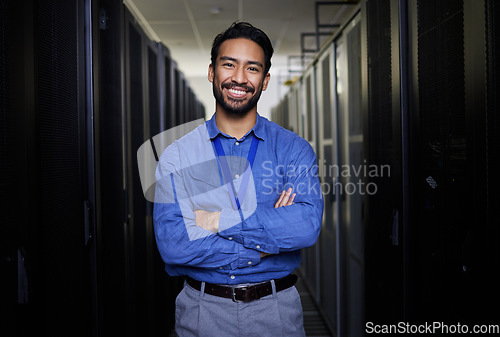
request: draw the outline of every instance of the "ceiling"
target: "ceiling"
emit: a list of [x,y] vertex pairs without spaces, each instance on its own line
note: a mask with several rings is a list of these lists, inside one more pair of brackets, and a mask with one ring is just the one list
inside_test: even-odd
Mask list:
[[[247,21],[266,32],[273,43],[275,53],[272,59],[272,67],[270,72],[275,84],[278,77],[281,87],[285,81],[300,74],[288,70],[296,70],[301,64],[299,56],[301,55],[301,33],[314,33],[316,29],[315,14],[315,0],[123,0],[126,5],[152,40],[159,41],[166,45],[181,71],[183,72],[196,91],[197,82],[206,81],[212,42],[215,36],[226,29],[235,21]],[[324,24],[343,24],[357,7],[344,1],[336,1],[337,5],[319,5],[319,23]],[[316,41],[312,36],[304,39],[306,49],[315,49]],[[334,32],[334,28],[321,28],[322,32]],[[322,41],[328,37],[322,36]],[[213,100],[213,96],[206,99]],[[307,56],[312,57],[311,52]]]
[[[152,39],[163,42],[169,49],[173,58],[187,77],[198,76],[206,76],[210,57],[210,50],[213,39],[217,34],[223,31],[234,21],[247,21],[260,28],[268,34],[273,43],[275,54],[273,58],[273,68],[287,73],[289,56],[297,56],[301,54],[301,33],[315,33],[315,1],[311,0],[124,0],[126,4],[149,34]],[[320,23],[343,23],[356,6],[343,4],[341,5],[320,5]],[[316,42],[314,37],[306,37],[305,41],[307,48],[314,49]],[[289,59],[294,69],[300,65],[300,58],[293,57]],[[333,30],[330,28],[321,30],[327,32]]]

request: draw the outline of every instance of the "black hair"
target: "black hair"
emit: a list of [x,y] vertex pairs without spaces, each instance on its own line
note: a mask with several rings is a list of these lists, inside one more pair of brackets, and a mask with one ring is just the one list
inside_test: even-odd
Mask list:
[[221,44],[228,39],[245,38],[250,40],[258,44],[263,49],[265,58],[265,73],[268,73],[271,66],[271,58],[274,52],[272,44],[268,36],[260,29],[255,27],[247,22],[234,22],[228,29],[216,36],[213,42],[211,52],[211,62],[214,68]]

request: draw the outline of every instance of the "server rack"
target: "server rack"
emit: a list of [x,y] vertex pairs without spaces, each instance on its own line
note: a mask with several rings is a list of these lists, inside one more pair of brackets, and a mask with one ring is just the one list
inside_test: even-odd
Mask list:
[[[301,93],[303,101],[304,125],[304,135],[302,135],[311,145],[315,152],[317,153],[318,142],[317,127],[317,108],[316,85],[316,71],[314,67],[310,67],[306,71],[302,80],[301,87]],[[319,250],[319,245],[317,242],[314,246],[304,249],[302,257],[303,261],[302,267],[302,271],[305,277],[305,280],[313,296],[318,301],[320,297],[319,278],[319,274],[320,272],[318,262],[320,261]]]
[[185,89],[185,83],[183,77],[183,75],[177,67],[174,72],[174,85],[176,89],[175,109],[176,119],[176,125],[180,125],[184,122],[184,118],[183,113],[185,108],[184,107],[185,99],[184,101]]
[[10,209],[5,211],[6,222],[2,221],[2,238],[7,244],[2,247],[2,274],[9,281],[5,291],[8,295],[2,302],[2,315],[6,322],[1,331],[9,335],[32,335],[36,333],[63,335],[72,330],[76,336],[91,333],[91,300],[92,296],[90,242],[85,230],[84,212],[89,200],[87,143],[87,125],[85,88],[88,80],[86,74],[87,62],[84,30],[77,29],[86,21],[85,1],[27,1],[22,3],[2,1],[2,60],[2,128],[9,128],[1,135],[5,142],[2,146],[2,200]]
[[126,335],[133,320],[130,316],[128,290],[131,284],[128,266],[128,246],[125,228],[128,220],[128,199],[126,193],[126,155],[124,149],[126,131],[125,105],[125,85],[124,8],[120,1],[110,0],[101,0],[98,4],[94,4],[94,15],[101,19],[95,45],[94,79],[96,78],[94,115],[96,134],[95,138],[96,158],[96,207],[97,229],[96,235],[98,254],[98,299],[99,303],[98,322],[98,333],[106,335],[112,333]]
[[397,3],[386,0],[382,1],[368,1],[363,3],[362,12],[364,26],[362,32],[362,46],[364,50],[363,60],[367,70],[364,74],[363,101],[364,118],[365,122],[364,131],[367,140],[364,147],[368,163],[379,168],[388,168],[387,174],[381,174],[368,178],[367,183],[373,183],[377,188],[377,193],[366,198],[365,215],[365,266],[365,290],[366,322],[387,322],[393,324],[407,320],[406,313],[404,287],[404,260],[406,244],[404,238],[407,231],[407,224],[404,219],[407,212],[403,204],[403,182],[403,161],[402,132],[403,124],[401,104],[400,55],[400,12]]
[[95,71],[99,79],[96,94],[98,108],[96,112],[98,161],[96,166],[98,178],[97,189],[101,197],[98,206],[98,236],[100,267],[98,274],[99,286],[99,333],[106,335],[118,333],[126,336],[145,335],[152,336],[170,332],[174,325],[174,300],[182,285],[181,280],[167,275],[164,270],[164,264],[157,250],[154,238],[152,214],[153,206],[144,197],[138,172],[139,165],[146,164],[138,161],[137,150],[142,144],[163,131],[191,119],[196,102],[195,94],[187,95],[191,89],[184,84],[183,76],[172,59],[168,47],[149,39],[128,9],[118,0],[103,0],[94,6],[101,19]]
[[[304,250],[302,270],[306,283],[311,290],[333,333],[342,336],[355,336],[363,334],[365,320],[385,311],[379,308],[388,302],[375,300],[380,283],[385,287],[398,286],[390,289],[400,296],[402,291],[402,277],[389,280],[392,275],[385,276],[376,271],[381,263],[377,258],[391,256],[393,245],[399,239],[399,235],[391,242],[391,235],[396,234],[400,224],[394,222],[398,217],[400,205],[391,202],[400,200],[396,193],[389,204],[386,200],[383,210],[378,209],[384,198],[401,188],[401,172],[391,176],[393,165],[400,164],[401,156],[393,143],[401,141],[401,127],[397,121],[399,101],[392,102],[392,90],[399,90],[399,84],[394,85],[393,78],[386,73],[383,84],[380,88],[382,93],[389,93],[388,103],[391,108],[380,112],[378,87],[369,85],[380,79],[384,70],[398,70],[396,76],[399,82],[399,54],[393,50],[394,56],[385,57],[380,64],[366,61],[379,37],[367,36],[367,25],[377,19],[385,5],[387,20],[382,22],[376,33],[387,36],[388,29],[399,30],[398,7],[392,8],[392,13],[396,13],[396,22],[391,29],[391,2],[373,2],[369,13],[366,2],[355,9],[350,18],[322,49],[304,73],[299,83],[298,106],[302,109],[297,120],[299,133],[313,144],[318,156],[319,172],[325,198],[325,208],[323,226],[319,241],[314,247]],[[367,172],[372,161],[380,169],[390,165],[388,176],[371,176]],[[402,270],[402,253],[400,248],[398,254],[391,263],[399,267],[392,273],[398,275]],[[394,311],[401,311],[403,300],[399,297],[387,307]],[[372,186],[381,186],[386,192],[378,196]],[[386,143],[374,140],[383,133]],[[384,282],[374,282],[375,274]],[[400,305],[395,309],[391,306],[395,301]],[[387,159],[394,160],[385,166]],[[387,51],[391,53],[390,43]]]
[[164,92],[165,108],[164,112],[166,121],[166,125],[165,130],[175,126],[176,124],[176,117],[175,110],[176,106],[175,99],[175,87],[174,83],[176,62],[171,59],[170,54],[166,48],[167,47],[163,47],[164,53],[163,52],[164,58],[165,80],[165,88]]
[[[0,171],[1,247],[0,269],[8,284],[2,291],[2,334],[19,336],[39,334],[56,336],[77,335],[155,335],[168,332],[174,325],[174,298],[182,283],[167,276],[155,245],[152,231],[151,206],[144,198],[137,173],[137,147],[153,135],[205,112],[187,83],[173,84],[175,66],[166,47],[148,39],[120,0],[24,1],[1,0],[0,5],[0,128],[0,153],[2,164]],[[182,107],[178,113],[189,116],[173,119],[175,97],[182,89]]]
[[298,112],[298,100],[297,87],[295,83],[291,89],[289,96],[289,121],[288,125],[290,130],[299,133]]
[[497,113],[500,109],[500,89],[498,76],[500,63],[499,58],[496,54],[500,47],[500,20],[498,19],[500,14],[500,7],[498,2],[492,1],[485,1],[486,41],[486,109],[487,112],[486,121],[487,138],[486,142],[488,150],[487,159],[487,170],[488,174],[487,183],[488,188],[487,199],[487,216],[488,246],[497,248],[490,248],[492,257],[494,263],[500,261],[500,246],[494,244],[496,238],[500,237],[500,230],[497,225],[498,221],[497,210],[500,209],[500,176],[491,173],[500,171],[500,118]]
[[494,321],[499,311],[486,309],[499,299],[498,280],[489,266],[498,264],[498,222],[494,225],[486,216],[496,205],[488,203],[487,195],[498,193],[494,181],[487,180],[491,175],[487,158],[498,151],[498,146],[487,141],[496,135],[485,130],[495,130],[496,125],[488,125],[488,99],[485,95],[488,87],[488,79],[495,73],[486,72],[489,55],[495,57],[488,43],[488,33],[491,22],[486,19],[486,13],[491,13],[493,3],[485,0],[479,4],[468,1],[437,4],[412,0],[409,4],[410,22],[412,29],[410,42],[413,65],[410,75],[414,85],[410,95],[414,110],[411,121],[413,160],[411,177],[413,186],[411,234],[411,276],[409,305],[411,317],[417,320],[428,319],[458,320],[471,323]]
[[[351,20],[335,43],[337,75],[337,84],[336,88],[338,116],[338,151],[339,167],[342,168],[339,179],[340,185],[338,213],[339,217],[340,259],[340,287],[341,295],[339,300],[344,317],[340,317],[339,335],[350,335],[354,336],[364,332],[364,230],[362,213],[364,195],[367,193],[364,174],[355,173],[365,169],[366,162],[363,151],[364,136],[362,127],[363,123],[361,109],[361,69],[362,65],[361,54],[361,43],[360,16],[356,16]],[[347,166],[349,173],[345,174]]]
[[[360,3],[357,12],[321,50],[300,80],[298,105],[303,115],[317,112],[317,126],[305,115],[304,131],[298,133],[316,145],[323,187],[328,186],[326,179],[328,163],[353,166],[368,165],[368,175],[364,174],[365,195],[349,194],[345,187],[357,180],[351,175],[338,177],[342,189],[333,196],[325,195],[325,219],[320,237],[321,253],[319,296],[312,273],[318,258],[311,258],[310,249],[305,251],[302,269],[320,307],[337,335],[356,336],[363,334],[364,322],[379,324],[436,322],[478,324],[495,322],[499,310],[490,310],[499,299],[498,280],[491,267],[499,264],[499,227],[494,215],[499,206],[497,173],[498,163],[497,72],[498,26],[496,2],[487,0],[479,3],[470,1],[367,1]],[[337,291],[332,294],[332,266],[325,261],[336,261],[335,270],[338,274]],[[305,95],[311,90],[310,75],[315,74],[316,85],[310,96]],[[328,81],[328,66],[332,68],[333,78]],[[379,170],[374,174],[369,173],[373,164]],[[311,96],[317,98],[317,105],[312,107]],[[368,184],[376,188],[376,193],[370,193]]]
[[143,195],[138,170],[141,164],[137,162],[136,149],[140,147],[148,137],[149,129],[149,109],[148,70],[149,64],[146,51],[147,37],[126,8],[124,14],[124,28],[125,68],[124,76],[125,86],[125,140],[126,175],[125,179],[128,217],[124,227],[128,273],[127,297],[129,301],[127,308],[127,314],[130,318],[129,334],[136,334],[143,330],[147,334],[152,325],[149,320],[152,316],[150,305],[152,300],[148,298],[149,292],[145,294],[138,289],[148,289],[149,284],[148,275],[150,273],[148,259],[150,235],[147,229],[147,203]]
[[338,219],[338,200],[339,191],[337,181],[338,179],[335,168],[338,164],[338,152],[336,147],[338,143],[337,116],[337,99],[334,94],[336,86],[336,74],[332,65],[336,64],[335,45],[330,43],[329,48],[325,49],[318,57],[317,69],[318,121],[318,160],[319,172],[324,198],[324,212],[322,228],[320,239],[320,252],[318,261],[320,270],[319,285],[321,296],[317,296],[330,323],[330,329],[337,330],[340,312],[338,306],[337,298],[340,294],[340,286],[339,277],[341,264],[338,257],[340,231]]
[[14,202],[11,193],[14,189],[14,155],[13,132],[14,116],[10,115],[12,88],[11,80],[12,54],[11,26],[13,26],[11,12],[12,8],[10,3],[6,1],[0,1],[0,60],[0,104],[0,154],[2,161],[0,172],[0,221],[2,225],[0,231],[1,260],[0,265],[1,272],[4,277],[4,286],[0,294],[2,302],[0,314],[7,319],[0,329],[2,334],[13,334],[15,330],[15,304],[18,299],[18,293],[14,291],[17,287],[17,268],[13,265],[6,262],[12,260],[17,261],[17,248],[19,244],[14,225],[14,215],[13,211]]

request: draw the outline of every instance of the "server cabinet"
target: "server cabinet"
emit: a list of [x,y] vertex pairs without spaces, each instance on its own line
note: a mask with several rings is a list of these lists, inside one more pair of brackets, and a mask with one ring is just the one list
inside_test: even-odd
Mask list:
[[[303,101],[302,105],[305,124],[303,137],[310,143],[317,154],[317,116],[316,93],[315,68],[312,65],[306,72],[302,80],[301,86],[302,84],[301,92]],[[315,262],[319,260],[319,244],[317,243],[313,246],[302,250],[302,264],[301,269],[305,279],[305,281],[310,289],[313,296],[318,301],[317,295],[320,289],[318,288],[319,270],[319,265]]]
[[[21,28],[14,25],[16,18],[12,15],[14,8],[10,2],[3,0],[0,4],[0,60],[0,117],[0,156],[2,164],[0,170],[0,272],[3,276],[4,284],[0,293],[2,304],[0,308],[0,313],[4,319],[0,332],[3,335],[15,335],[17,317],[20,312],[17,307],[19,295],[23,296],[28,289],[18,289],[18,274],[23,271],[22,264],[17,261],[22,253],[17,251],[20,244],[15,223],[14,201],[15,181],[15,142],[14,135],[15,115],[11,114],[13,102],[12,98],[13,92],[12,73],[14,69],[15,58],[12,57],[15,52],[13,46],[16,42],[13,38],[11,29]],[[22,104],[16,108],[21,112],[23,108]]]
[[491,267],[498,265],[498,245],[500,241],[498,231],[498,220],[494,224],[487,217],[498,206],[490,203],[489,195],[496,196],[494,181],[489,179],[492,173],[487,158],[498,150],[498,145],[489,142],[497,136],[486,132],[494,130],[498,126],[488,124],[493,113],[488,107],[488,103],[494,105],[494,99],[485,95],[492,86],[488,79],[494,77],[494,73],[486,72],[489,56],[495,58],[494,51],[488,49],[495,40],[488,40],[493,18],[485,16],[495,12],[495,5],[488,1],[477,2],[471,1],[438,3],[413,0],[410,4],[411,22],[413,28],[411,44],[415,64],[411,76],[416,84],[410,95],[415,107],[412,122],[412,147],[414,151],[412,181],[414,188],[411,230],[412,236],[411,282],[410,313],[413,320],[458,321],[472,324],[493,322],[498,319],[498,309],[492,309],[499,299],[498,280]]
[[304,137],[311,145],[316,153],[317,149],[317,121],[316,92],[315,69],[312,65],[305,73],[302,82],[302,91],[304,122]]
[[[156,43],[157,53],[157,70],[158,74],[157,78],[158,102],[158,111],[159,115],[158,128],[159,130],[163,131],[167,129],[168,120],[166,110],[167,112],[167,105],[169,101],[166,96],[167,96],[167,78],[166,59],[170,54],[168,48],[161,43]],[[155,135],[152,130],[151,137]]]
[[144,197],[137,168],[143,163],[137,161],[137,150],[145,141],[169,127],[173,127],[173,108],[175,89],[172,79],[173,63],[166,47],[149,39],[120,0],[102,0],[97,7],[101,22],[98,41],[96,45],[97,55],[94,70],[98,85],[95,90],[96,104],[96,125],[97,173],[96,186],[98,198],[98,224],[99,268],[98,273],[99,295],[99,332],[105,335],[118,333],[125,336],[146,335],[151,336],[169,332],[174,326],[174,301],[179,289],[179,282],[169,277],[164,270],[164,264],[157,250],[154,238],[152,219],[152,205]]
[[175,73],[176,63],[171,59],[169,51],[166,47],[162,47],[163,52],[162,53],[164,61],[165,86],[164,89],[164,112],[166,124],[165,125],[165,130],[172,128],[176,125],[176,115],[175,111],[176,107],[175,80]]
[[84,59],[82,55],[84,36],[78,28],[82,22],[83,2],[75,1],[64,2],[36,1],[35,6],[35,44],[37,81],[36,86],[36,107],[38,130],[37,134],[39,166],[32,167],[38,169],[39,195],[40,204],[38,221],[41,231],[39,236],[38,253],[42,258],[44,269],[39,271],[43,279],[38,280],[44,293],[40,298],[46,303],[43,317],[45,330],[56,335],[64,335],[69,330],[76,326],[79,334],[85,334],[87,316],[90,310],[87,300],[89,293],[89,281],[85,243],[85,225],[82,211],[86,189],[84,184],[86,180],[84,145],[85,139]]
[[376,188],[376,193],[368,194],[365,199],[365,290],[366,322],[382,322],[395,324],[405,320],[404,285],[404,251],[407,247],[404,241],[405,226],[404,217],[407,210],[403,208],[402,173],[403,167],[402,126],[401,91],[400,56],[400,13],[398,3],[387,0],[380,1],[367,1],[362,8],[364,26],[362,32],[362,45],[365,51],[363,62],[367,70],[365,74],[363,101],[366,140],[364,148],[367,162],[377,169],[377,173],[367,177],[367,183]]
[[174,77],[175,97],[175,112],[176,120],[175,118],[176,126],[181,125],[184,121],[184,114],[185,106],[184,108],[185,83],[183,78],[183,74],[176,67],[174,70]]
[[[154,236],[152,215],[153,205],[144,198],[138,168],[146,163],[138,162],[137,151],[142,144],[152,137],[161,132],[160,92],[158,83],[163,74],[159,72],[158,65],[159,59],[157,43],[150,40],[126,9],[125,14],[125,82],[126,121],[127,125],[126,133],[127,145],[127,188],[129,217],[126,229],[127,236],[130,273],[130,313],[134,318],[131,333],[149,335],[154,335],[161,331],[165,330],[165,317],[161,313],[171,313],[171,307],[173,303],[171,296],[166,296],[168,291],[174,292],[178,289],[171,287],[171,282],[165,282],[164,269],[159,259]],[[173,322],[173,315],[169,315],[166,326],[171,326]]]
[[179,71],[179,87],[180,93],[181,107],[179,111],[179,121],[182,125],[183,124],[187,122],[189,117],[188,114],[189,110],[188,101],[188,85],[187,80],[182,72]]
[[88,293],[85,251],[84,223],[82,213],[84,188],[83,183],[85,174],[82,155],[84,110],[83,85],[85,77],[81,63],[82,36],[78,29],[82,9],[77,1],[55,3],[51,1],[36,1],[35,6],[35,46],[37,57],[36,110],[38,121],[37,139],[39,164],[37,173],[39,185],[39,213],[38,224],[41,234],[37,238],[41,241],[37,244],[43,268],[40,272],[38,295],[45,303],[44,327],[47,332],[54,331],[54,335],[64,335],[70,327],[78,326],[79,333],[85,331],[85,322],[80,315],[82,308],[90,308],[83,294]]
[[[498,225],[498,209],[500,209],[500,177],[493,172],[500,172],[500,117],[498,113],[500,110],[500,81],[498,77],[500,70],[500,58],[496,54],[500,48],[500,4],[496,1],[485,1],[486,29],[486,74],[487,78],[486,83],[486,129],[487,136],[486,145],[488,149],[487,158],[487,170],[488,174],[487,183],[488,188],[487,199],[487,212],[486,210],[488,240],[487,244],[490,248],[490,253],[492,257],[488,262],[494,265],[500,265],[500,229]],[[493,285],[493,301],[499,302],[499,295],[493,284],[499,284],[498,280],[493,279],[491,284]]]
[[287,93],[281,100],[275,111],[273,118],[273,122],[274,121],[280,125],[287,129],[289,129],[287,122],[288,107],[289,99],[289,98]]
[[[173,319],[175,315],[175,299],[182,287],[182,280],[179,278],[171,278],[164,270],[164,262],[161,257],[154,241],[154,231],[151,217],[153,208],[153,203],[147,203],[148,207],[148,216],[147,220],[149,245],[148,256],[152,276],[150,294],[150,298],[153,312],[152,323],[154,327],[151,331],[152,335],[164,334],[168,331],[173,329]],[[160,43],[154,43],[157,47],[158,53],[157,60],[158,68],[155,76],[155,72],[151,70],[149,74],[149,80],[151,83],[153,77],[158,78],[158,117],[154,117],[155,110],[150,106],[149,130],[149,139],[166,130],[174,126],[175,115],[174,114],[174,101],[175,95],[174,91],[172,70],[175,62],[171,60],[170,53],[167,47]],[[151,58],[149,64],[155,61],[152,55],[153,44],[150,44],[151,52]],[[161,156],[161,152],[156,155]]]
[[298,109],[298,95],[297,90],[298,92],[298,87],[295,83],[290,91],[289,98],[289,129],[294,132],[298,134],[299,134],[298,119],[299,112]]
[[127,267],[129,276],[127,288],[128,306],[127,313],[130,318],[129,334],[137,334],[145,328],[147,335],[147,330],[151,325],[147,318],[151,316],[148,299],[140,289],[145,290],[148,284],[145,278],[148,272],[147,267],[147,243],[146,223],[147,203],[143,196],[138,171],[137,150],[147,139],[147,122],[148,116],[147,112],[148,98],[144,88],[148,83],[145,74],[147,70],[147,61],[145,53],[146,36],[129,11],[125,9],[124,18],[125,80],[125,135],[126,193],[128,218],[124,229],[125,233]]
[[[335,52],[329,56],[325,47],[301,78],[298,105],[307,112],[314,94],[317,101],[317,128],[306,114],[299,118],[299,133],[316,147],[320,166],[332,161],[341,170],[351,170],[338,178],[340,190],[335,195],[332,218],[329,204],[325,204],[325,221],[320,239],[322,244],[320,258],[331,261],[333,254],[327,237],[338,221],[336,269],[338,275],[336,304],[338,316],[333,319],[331,300],[331,269],[322,263],[320,290],[311,287],[319,304],[339,336],[358,336],[364,333],[365,323],[382,324],[441,322],[448,324],[496,324],[499,312],[495,305],[499,300],[499,277],[493,272],[500,262],[500,230],[498,225],[499,189],[498,82],[498,5],[496,1],[404,1],[368,0],[361,3],[359,15],[343,26],[333,38]],[[314,265],[319,259],[306,249],[302,267],[308,283],[313,285]],[[328,85],[334,86],[332,122],[328,122]],[[330,62],[334,63],[334,85],[326,76]],[[307,95],[312,86],[309,79],[315,77],[312,95]],[[324,180],[327,171],[324,167],[319,174]],[[336,127],[326,129],[330,123],[337,123]],[[332,140],[333,152],[327,148]]]
[[147,65],[147,76],[148,84],[146,88],[146,92],[148,95],[148,103],[147,108],[149,120],[147,133],[149,138],[159,133],[164,130],[164,116],[161,110],[162,100],[163,95],[162,95],[160,90],[163,85],[164,79],[164,75],[163,71],[160,71],[162,65],[161,58],[161,44],[153,41],[149,41],[146,43]]
[[192,89],[189,85],[187,81],[186,83],[187,87],[187,101],[188,99],[187,105],[188,109],[187,110],[186,115],[189,119],[185,122],[194,121],[196,118],[196,99],[194,93]]
[[305,139],[305,116],[306,110],[304,94],[303,89],[304,87],[302,77],[294,86],[295,88],[297,104],[297,134],[301,137]]
[[337,168],[339,163],[338,152],[337,108],[335,60],[335,46],[332,41],[318,58],[316,71],[318,112],[318,153],[319,173],[324,199],[323,222],[320,237],[320,249],[319,260],[315,262],[319,264],[320,274],[318,281],[319,291],[317,295],[332,330],[337,332],[341,308],[339,307],[340,289],[339,277],[341,269],[341,263],[339,259],[340,233],[338,218],[338,199],[340,190],[337,183],[339,177]]
[[282,125],[286,128],[290,130],[290,125],[289,121],[290,117],[290,94],[286,94],[283,100]]
[[363,201],[367,193],[370,193],[365,177],[366,165],[363,149],[364,136],[362,127],[363,123],[360,98],[362,90],[361,77],[361,34],[360,15],[351,20],[335,43],[337,81],[336,86],[338,117],[338,153],[340,172],[339,182],[340,190],[338,194],[339,202],[339,238],[342,243],[339,248],[340,272],[340,291],[343,295],[339,300],[341,309],[345,316],[340,318],[338,334],[344,336],[358,336],[364,333],[364,231],[362,215]]
[[128,219],[127,199],[125,193],[127,185],[124,147],[126,126],[124,92],[125,88],[124,75],[124,8],[120,0],[100,0],[96,7],[97,15],[102,16],[106,19],[99,28],[98,37],[95,44],[96,60],[94,64],[95,89],[96,155],[96,208],[97,222],[98,268],[99,316],[99,334],[114,334],[127,335],[133,320],[130,316],[128,290],[130,283],[130,272],[128,268],[128,245],[125,229]]
[[85,1],[27,1],[23,2],[1,1],[2,60],[1,91],[2,144],[1,151],[2,172],[1,191],[2,207],[9,207],[2,215],[2,277],[7,280],[7,287],[2,290],[2,310],[3,323],[0,330],[7,335],[28,336],[38,334],[64,336],[71,330],[77,336],[90,334],[92,328],[91,301],[92,295],[89,242],[85,229],[85,206],[88,206],[87,159],[85,153],[86,135],[85,90],[86,78],[85,35],[79,28],[85,21]]
[[418,93],[416,100],[419,107],[413,124],[418,137],[414,139],[415,153],[414,182],[417,196],[414,201],[415,219],[412,232],[413,256],[412,265],[411,316],[417,320],[432,320],[455,319],[464,308],[463,301],[457,302],[454,295],[460,291],[466,266],[462,260],[461,246],[465,241],[469,225],[475,222],[467,201],[462,195],[472,195],[472,190],[467,178],[467,168],[468,162],[465,117],[465,96],[463,2],[448,2],[441,8],[429,2],[421,1],[415,4],[415,18],[418,22],[415,35],[418,57],[417,65]]

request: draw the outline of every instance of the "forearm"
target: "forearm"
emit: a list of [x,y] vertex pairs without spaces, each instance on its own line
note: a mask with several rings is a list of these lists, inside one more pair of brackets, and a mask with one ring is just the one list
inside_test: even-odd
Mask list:
[[258,208],[256,212],[236,226],[231,227],[223,230],[219,230],[219,235],[226,238],[230,237],[234,240],[242,244],[247,248],[256,249],[263,252],[274,254],[285,251],[293,251],[313,245],[316,241],[320,231],[322,215],[322,200],[318,200],[313,204],[309,204],[297,203],[293,205],[279,208]]
[[260,252],[243,246],[242,244],[236,241],[227,239],[213,233],[197,226],[195,220],[182,215],[181,209],[178,204],[155,204],[154,215],[155,234],[159,251],[165,263],[176,265],[184,265],[202,268],[216,268],[233,269],[246,267],[260,263]]

